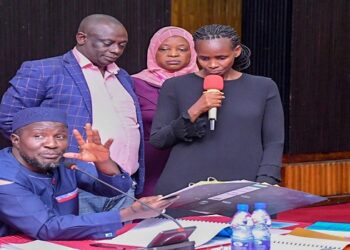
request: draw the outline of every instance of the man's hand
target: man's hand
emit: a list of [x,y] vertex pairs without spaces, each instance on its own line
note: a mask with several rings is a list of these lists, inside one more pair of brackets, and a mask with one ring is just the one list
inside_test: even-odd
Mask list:
[[110,158],[110,153],[109,149],[114,140],[110,139],[107,142],[102,145],[101,140],[98,130],[92,129],[91,124],[87,123],[85,126],[85,129],[87,137],[85,141],[82,136],[78,130],[74,129],[73,134],[76,139],[79,146],[80,152],[76,153],[69,152],[62,155],[67,158],[72,158],[80,160],[87,162],[94,162],[97,169],[107,175],[112,175],[119,174],[120,171],[116,163],[113,162]]
[[162,211],[173,203],[179,198],[175,197],[171,199],[161,199],[161,196],[151,196],[147,197],[144,197],[139,200],[145,203],[155,209],[153,210],[143,205],[139,202],[135,201],[130,207],[123,209],[120,212],[121,219],[123,222],[132,220],[137,219],[143,219],[148,218],[155,217],[161,214]]
[[73,130],[73,134],[76,139],[79,146],[80,152],[78,153],[65,153],[63,157],[69,158],[73,158],[88,162],[104,162],[109,160],[109,149],[113,141],[111,138],[104,145],[101,143],[101,139],[98,131],[91,128],[91,124],[87,123],[85,127],[87,138],[85,141],[79,131],[75,129]]

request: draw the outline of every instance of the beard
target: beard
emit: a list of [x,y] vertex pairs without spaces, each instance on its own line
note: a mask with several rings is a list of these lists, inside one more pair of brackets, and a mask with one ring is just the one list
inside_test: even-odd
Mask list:
[[39,160],[35,158],[31,158],[26,155],[20,153],[21,156],[26,163],[34,168],[36,168],[39,170],[46,172],[48,172],[56,168],[60,165],[61,160],[60,160],[57,162],[43,163],[39,161]]

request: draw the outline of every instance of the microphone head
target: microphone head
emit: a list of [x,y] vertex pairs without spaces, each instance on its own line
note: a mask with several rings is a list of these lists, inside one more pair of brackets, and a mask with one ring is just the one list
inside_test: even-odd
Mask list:
[[63,163],[65,167],[71,170],[75,170],[77,168],[76,163],[72,162],[74,161],[70,161],[66,159],[65,159]]
[[205,90],[214,89],[219,90],[223,90],[224,84],[223,78],[221,76],[217,75],[207,75],[204,79],[203,85],[203,89]]

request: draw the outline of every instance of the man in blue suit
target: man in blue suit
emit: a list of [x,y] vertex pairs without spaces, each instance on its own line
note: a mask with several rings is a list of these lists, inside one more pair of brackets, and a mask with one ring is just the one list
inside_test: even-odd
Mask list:
[[[133,90],[132,81],[128,73],[114,63],[123,53],[128,41],[128,35],[126,29],[118,20],[111,16],[99,14],[95,14],[85,17],[81,22],[76,37],[77,44],[73,49],[61,56],[32,61],[24,62],[14,77],[10,81],[10,87],[3,96],[0,108],[0,124],[1,132],[7,137],[12,133],[11,129],[13,116],[21,109],[38,106],[59,108],[65,111],[68,117],[69,139],[68,151],[79,152],[78,146],[71,133],[74,127],[85,137],[84,127],[85,123],[91,123],[93,127],[99,130],[103,141],[112,138],[114,142],[111,147],[111,158],[128,173],[132,176],[135,185],[128,192],[134,195],[142,192],[144,181],[144,164],[143,131],[140,107],[136,96]],[[93,195],[89,193],[80,191],[80,213],[106,211],[111,209],[116,210],[130,205],[133,201],[125,197],[114,197],[110,199]]]

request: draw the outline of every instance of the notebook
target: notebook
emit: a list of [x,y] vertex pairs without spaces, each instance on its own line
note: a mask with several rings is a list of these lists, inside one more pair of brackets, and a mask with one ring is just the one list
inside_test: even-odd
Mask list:
[[[98,242],[113,244],[132,246],[139,247],[146,247],[157,234],[162,231],[179,228],[173,221],[161,218],[150,218],[142,221],[130,230],[112,239],[99,241]],[[210,241],[224,229],[230,226],[228,223],[213,222],[181,219],[176,220],[184,227],[196,226],[195,231],[189,236],[189,241],[195,241],[195,247],[198,247]]]
[[291,235],[271,235],[271,250],[313,250],[342,250],[350,243],[345,241],[331,240],[312,238],[303,237]]

